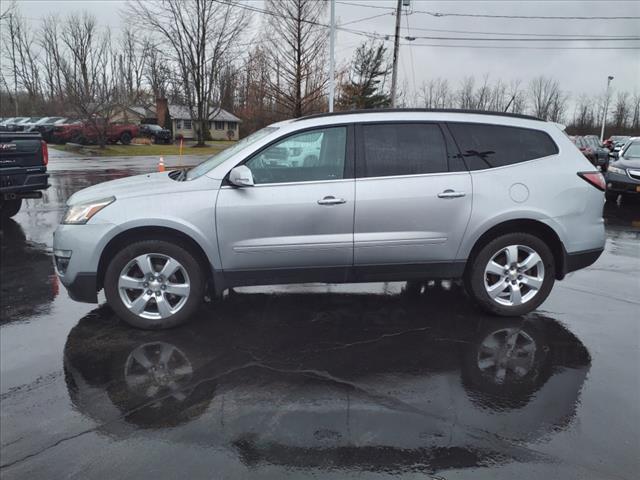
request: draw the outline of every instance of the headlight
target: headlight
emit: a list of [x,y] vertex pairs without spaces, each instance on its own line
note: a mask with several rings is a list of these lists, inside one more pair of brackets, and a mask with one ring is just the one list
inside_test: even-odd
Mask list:
[[622,175],[626,175],[626,171],[624,169],[613,166],[609,166],[607,169],[608,172],[614,173]]
[[110,197],[108,198],[70,206],[65,213],[62,222],[64,224],[84,224],[98,212],[105,207],[115,201],[115,197]]

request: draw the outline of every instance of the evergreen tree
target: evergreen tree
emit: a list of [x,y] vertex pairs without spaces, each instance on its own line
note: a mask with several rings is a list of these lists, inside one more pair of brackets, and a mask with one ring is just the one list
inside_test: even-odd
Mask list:
[[390,105],[391,99],[389,94],[384,91],[384,80],[391,68],[385,63],[386,49],[382,43],[377,44],[372,42],[361,44],[355,52],[349,80],[341,89],[341,95],[338,102],[341,109],[366,109],[386,107]]

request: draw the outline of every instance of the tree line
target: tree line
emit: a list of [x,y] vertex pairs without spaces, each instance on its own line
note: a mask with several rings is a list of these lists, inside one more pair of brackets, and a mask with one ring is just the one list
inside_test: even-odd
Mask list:
[[[208,120],[222,107],[243,119],[241,135],[245,135],[274,121],[326,111],[328,91],[328,48],[327,3],[314,0],[265,0],[264,8],[216,0],[130,0],[121,13],[127,20],[116,30],[100,25],[96,17],[86,12],[66,16],[50,15],[33,25],[22,14],[15,2],[0,12],[2,54],[0,76],[0,115],[63,115],[76,117],[101,127],[100,119],[109,118],[118,108],[139,105],[153,105],[158,97],[189,108],[199,144],[205,143]],[[487,74],[480,78],[469,76],[456,83],[444,78],[434,78],[424,82],[414,91],[402,84],[397,96],[400,107],[454,108],[522,113],[569,125],[568,132],[580,134],[597,132],[607,102],[608,125],[616,133],[640,132],[640,92],[617,92],[608,99],[603,96],[576,95],[562,89],[557,80],[542,76],[527,81],[494,79]],[[355,51],[351,60],[337,67],[336,110],[389,107],[390,62],[388,50],[383,42],[366,39]]]

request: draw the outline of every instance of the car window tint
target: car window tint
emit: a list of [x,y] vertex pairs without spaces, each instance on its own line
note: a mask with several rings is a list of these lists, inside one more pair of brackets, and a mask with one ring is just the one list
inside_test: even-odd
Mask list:
[[281,183],[343,179],[344,175],[347,131],[346,127],[333,127],[309,131],[291,136],[263,150],[249,160],[246,165],[252,172],[255,184]]
[[364,170],[361,176],[368,177],[395,176],[444,172],[448,171],[447,164],[447,153],[444,138],[439,126],[432,124],[406,123],[394,123],[390,124],[371,124],[362,126],[364,162]]
[[557,154],[559,149],[547,133],[537,130],[515,127],[467,123],[451,123],[449,126],[470,170],[474,170],[509,165],[551,155]]

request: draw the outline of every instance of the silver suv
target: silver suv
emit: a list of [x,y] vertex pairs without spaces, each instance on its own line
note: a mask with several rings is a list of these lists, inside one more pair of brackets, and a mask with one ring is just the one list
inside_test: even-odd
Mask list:
[[124,321],[141,328],[167,328],[187,321],[209,291],[215,296],[234,286],[316,282],[335,283],[463,278],[469,295],[480,307],[498,315],[522,315],[536,308],[546,299],[556,279],[593,263],[603,251],[605,236],[602,216],[604,180],[557,125],[527,116],[454,111],[390,110],[317,115],[278,123],[258,131],[191,170],[148,174],[104,183],[79,191],[69,199],[66,213],[53,238],[57,272],[74,300],[97,303],[97,292],[103,287],[108,303]]

